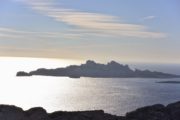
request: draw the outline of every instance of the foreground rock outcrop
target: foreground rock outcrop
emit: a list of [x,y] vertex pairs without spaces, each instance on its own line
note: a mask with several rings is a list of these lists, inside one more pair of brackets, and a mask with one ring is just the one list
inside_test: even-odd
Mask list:
[[40,107],[32,108],[26,111],[22,111],[24,110],[20,108],[15,106],[5,105],[0,105],[0,120],[122,120],[120,119],[124,117],[121,117],[117,116],[108,114],[101,110],[89,111],[85,111],[71,112],[67,112],[59,111],[51,113],[47,113],[44,109]]
[[144,107],[128,113],[124,116],[117,116],[105,113],[101,110],[89,111],[67,112],[59,111],[51,113],[47,113],[44,109],[40,107],[32,108],[26,111],[18,107],[9,105],[0,105],[0,120],[180,120],[180,102],[175,102],[177,103],[173,103],[166,106],[159,104]]

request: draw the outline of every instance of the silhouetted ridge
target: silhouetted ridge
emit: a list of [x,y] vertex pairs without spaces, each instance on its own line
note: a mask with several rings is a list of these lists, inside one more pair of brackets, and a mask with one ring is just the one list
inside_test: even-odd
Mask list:
[[137,69],[133,70],[127,65],[123,65],[118,63],[119,62],[112,61],[106,64],[103,64],[97,63],[91,60],[87,60],[85,64],[77,65],[71,65],[64,68],[49,69],[41,68],[34,71],[32,71],[28,73],[22,71],[17,73],[17,76],[29,76],[36,75],[55,76],[66,76],[74,78],[87,77],[91,77],[110,78],[131,78],[135,77],[146,78],[173,78],[180,77],[179,75],[170,74],[166,73],[159,72],[147,70],[141,70]]
[[124,116],[119,116],[113,115],[106,113],[102,110],[84,111],[76,111],[72,112],[58,111],[51,113],[47,113],[46,110],[40,107],[31,108],[31,109],[25,111],[21,108],[15,106],[7,105],[0,105],[0,120],[180,120],[180,102],[175,102],[177,103],[168,104],[170,105],[165,106],[161,104],[157,104],[136,109],[135,111],[129,112]]

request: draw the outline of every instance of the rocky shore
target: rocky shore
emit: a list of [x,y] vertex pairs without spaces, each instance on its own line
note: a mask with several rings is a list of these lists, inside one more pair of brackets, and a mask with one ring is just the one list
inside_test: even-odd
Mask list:
[[0,105],[0,120],[180,120],[180,102],[175,102],[177,103],[168,104],[170,105],[165,106],[161,104],[151,105],[153,106],[147,106],[128,113],[124,116],[119,116],[113,115],[106,113],[105,114],[103,110],[88,111],[84,111],[70,112],[59,111],[51,113],[47,113],[46,110],[40,107],[32,108],[28,110],[25,111],[21,108],[15,106],[9,105]]

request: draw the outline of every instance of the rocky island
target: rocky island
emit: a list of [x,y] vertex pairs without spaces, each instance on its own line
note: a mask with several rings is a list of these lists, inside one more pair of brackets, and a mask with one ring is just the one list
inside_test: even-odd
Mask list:
[[180,81],[160,81],[155,83],[159,83],[172,84],[180,84]]
[[75,78],[85,77],[102,78],[142,78],[179,78],[180,76],[180,75],[177,75],[159,72],[155,71],[145,70],[141,70],[137,69],[133,70],[127,65],[123,65],[118,63],[114,61],[112,61],[106,64],[103,64],[97,63],[91,60],[88,60],[85,64],[77,65],[71,65],[64,68],[49,69],[41,68],[34,71],[32,71],[28,73],[23,71],[17,72],[16,76],[30,76],[34,75],[53,76],[61,76]]
[[158,104],[150,106],[143,107],[131,112],[129,112],[124,116],[119,116],[113,115],[106,113],[102,110],[86,111],[68,112],[62,111],[58,111],[51,113],[47,113],[46,110],[40,107],[32,108],[28,110],[25,111],[21,108],[15,106],[9,105],[0,105],[0,120],[180,120],[180,102],[175,102],[177,103],[168,104],[170,105],[165,106],[161,104]]

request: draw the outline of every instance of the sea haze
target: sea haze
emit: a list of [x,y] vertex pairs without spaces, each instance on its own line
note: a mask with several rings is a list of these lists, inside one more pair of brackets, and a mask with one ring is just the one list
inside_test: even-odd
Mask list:
[[[122,115],[139,107],[159,103],[167,104],[171,102],[178,101],[180,98],[180,84],[162,84],[156,82],[163,81],[180,81],[180,78],[176,79],[161,79],[119,78],[86,78],[74,79],[66,77],[49,77],[43,76],[21,77],[15,77],[17,71],[29,71],[34,70],[41,67],[48,68],[52,68],[63,67],[72,64],[79,64],[85,61],[64,60],[50,59],[21,58],[2,57],[0,60],[0,73],[1,71],[0,80],[0,104],[11,104],[19,106],[25,109],[32,107],[38,106],[42,106],[50,112],[60,110],[70,111],[102,109],[109,113],[120,115]],[[180,74],[180,65],[169,65],[137,64],[133,64],[129,66],[133,68],[147,69],[176,74]]]
[[167,73],[175,74],[180,75],[180,64],[169,64],[162,63],[160,64],[161,63],[157,64],[153,63],[155,64],[149,63],[129,63],[129,65],[133,68],[138,68],[144,70],[145,69],[149,69],[153,71],[159,71]]

